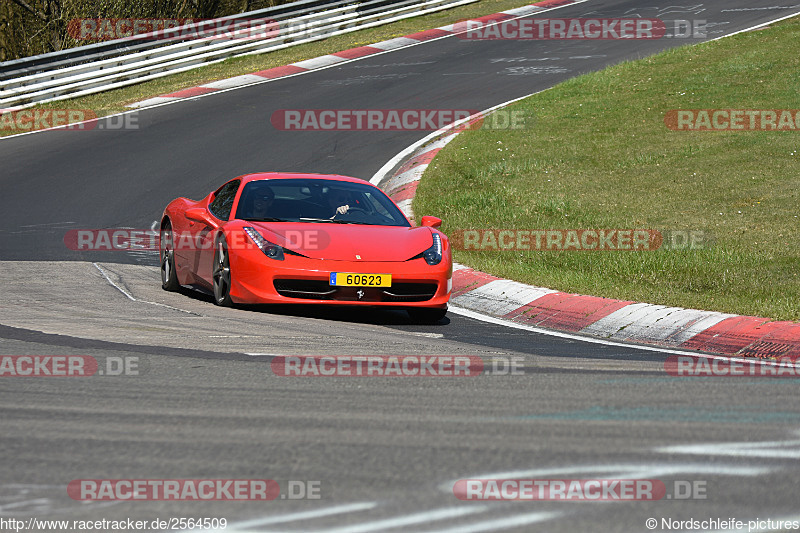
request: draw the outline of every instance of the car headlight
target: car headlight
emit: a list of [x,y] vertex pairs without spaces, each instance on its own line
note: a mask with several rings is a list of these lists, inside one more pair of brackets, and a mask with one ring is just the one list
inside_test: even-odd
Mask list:
[[256,245],[268,258],[280,261],[284,261],[284,251],[282,247],[267,240],[253,227],[243,227],[245,232]]
[[436,233],[433,233],[433,243],[431,247],[424,251],[422,255],[426,261],[430,265],[436,265],[440,263],[442,259],[442,243],[440,235]]

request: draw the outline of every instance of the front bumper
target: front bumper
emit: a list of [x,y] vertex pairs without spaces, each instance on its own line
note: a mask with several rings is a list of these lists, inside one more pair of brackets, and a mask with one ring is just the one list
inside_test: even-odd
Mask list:
[[[313,259],[287,254],[282,262],[270,259],[258,250],[247,250],[239,254],[231,254],[231,298],[237,303],[276,303],[357,305],[403,307],[446,308],[451,293],[452,262],[448,252],[439,265],[428,265],[423,258],[400,262],[338,261]],[[328,284],[331,272],[347,272],[385,274],[392,274],[392,286],[387,288],[367,287],[333,287]]]

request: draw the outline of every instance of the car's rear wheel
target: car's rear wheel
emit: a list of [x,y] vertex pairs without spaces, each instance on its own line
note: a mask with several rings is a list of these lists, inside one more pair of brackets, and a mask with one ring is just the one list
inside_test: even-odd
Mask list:
[[417,323],[432,324],[438,323],[441,320],[446,316],[447,308],[440,309],[422,308],[408,308],[407,311],[412,321]]
[[225,307],[231,307],[233,304],[230,294],[231,282],[231,274],[229,254],[226,239],[222,236],[218,238],[215,249],[213,272],[212,270],[214,296],[216,304]]
[[160,254],[162,289],[169,291],[177,291],[180,287],[176,274],[174,245],[175,241],[170,222],[167,222],[162,229],[160,240]]

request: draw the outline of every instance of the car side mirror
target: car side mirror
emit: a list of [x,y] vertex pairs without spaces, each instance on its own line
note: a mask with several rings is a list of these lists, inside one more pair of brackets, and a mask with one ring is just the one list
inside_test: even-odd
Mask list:
[[212,227],[216,227],[217,223],[205,208],[200,207],[196,207],[185,210],[185,214],[186,218],[192,221],[202,222]]
[[421,220],[421,226],[426,227],[439,228],[443,222],[440,218],[432,216],[423,216]]

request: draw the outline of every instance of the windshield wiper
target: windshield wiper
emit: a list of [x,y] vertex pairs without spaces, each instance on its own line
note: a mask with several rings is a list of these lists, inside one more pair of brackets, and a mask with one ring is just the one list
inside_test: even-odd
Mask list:
[[353,221],[341,219],[332,219],[310,218],[299,218],[299,221],[304,222],[334,223],[339,224],[346,224],[369,225],[382,225],[369,222]]
[[301,218],[297,219],[302,222],[308,222],[331,223],[339,223],[339,224],[347,222],[345,222],[341,220],[332,219],[312,218],[301,217]]
[[242,219],[246,221],[257,222],[287,222],[287,220],[279,218],[271,217],[265,217],[261,218],[248,218]]

